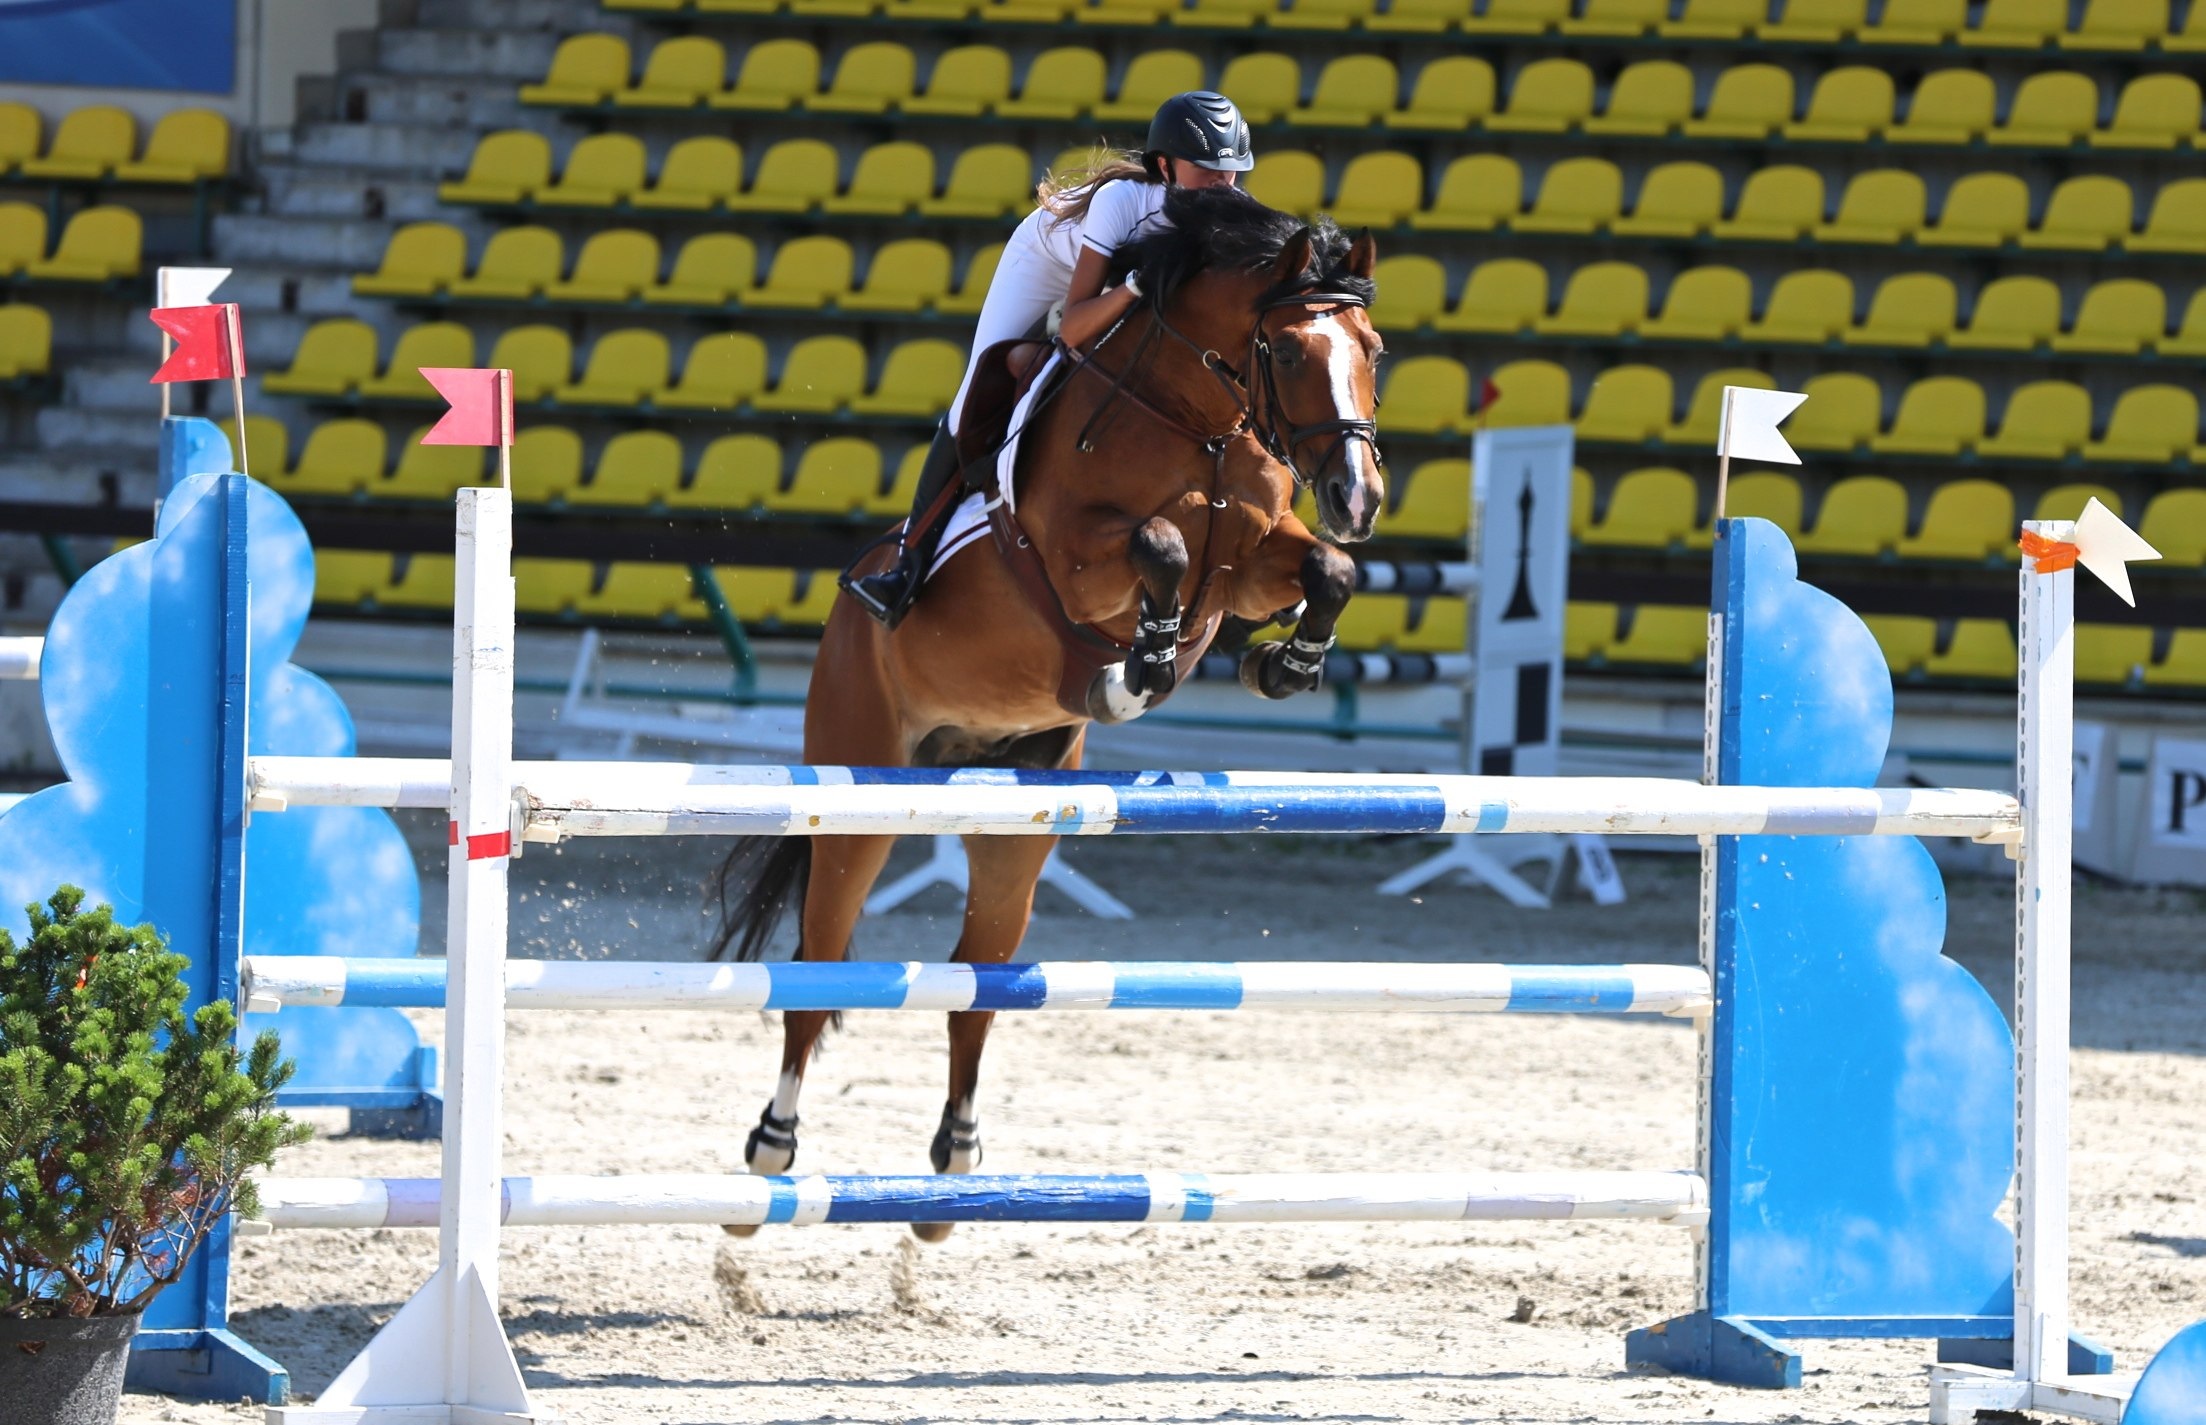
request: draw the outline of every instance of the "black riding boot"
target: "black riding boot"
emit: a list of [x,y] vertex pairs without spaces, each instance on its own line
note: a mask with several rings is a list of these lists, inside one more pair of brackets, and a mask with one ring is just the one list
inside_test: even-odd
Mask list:
[[960,465],[956,446],[945,421],[937,430],[921,468],[913,505],[893,565],[882,572],[856,577],[847,568],[840,577],[840,587],[886,627],[894,629],[908,610],[935,555],[955,502],[942,499],[946,487],[960,475]]

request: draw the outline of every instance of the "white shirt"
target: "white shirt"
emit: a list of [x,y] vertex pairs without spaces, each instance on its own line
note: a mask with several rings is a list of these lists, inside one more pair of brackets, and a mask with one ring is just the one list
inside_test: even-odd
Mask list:
[[1014,247],[1027,247],[1062,271],[1064,287],[1069,288],[1073,269],[1084,247],[1108,255],[1128,242],[1166,224],[1162,212],[1168,185],[1132,179],[1113,179],[1095,189],[1082,220],[1061,220],[1045,208],[1039,208],[1021,223],[1011,242]]

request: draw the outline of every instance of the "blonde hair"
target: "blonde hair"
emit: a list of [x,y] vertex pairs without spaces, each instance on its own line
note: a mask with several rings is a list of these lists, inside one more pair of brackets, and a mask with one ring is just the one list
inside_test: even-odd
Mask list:
[[1037,203],[1052,214],[1055,225],[1083,220],[1096,189],[1108,182],[1121,179],[1160,183],[1163,177],[1145,162],[1144,154],[1099,143],[1083,157],[1045,175],[1036,188]]

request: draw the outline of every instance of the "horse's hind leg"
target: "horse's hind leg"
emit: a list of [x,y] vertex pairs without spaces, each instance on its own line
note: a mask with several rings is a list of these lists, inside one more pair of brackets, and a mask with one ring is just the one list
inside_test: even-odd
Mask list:
[[[969,887],[962,934],[953,959],[960,963],[995,964],[1008,961],[1020,945],[1029,922],[1035,887],[1056,838],[1021,836],[970,836],[963,839],[969,866]],[[994,1014],[969,1010],[948,1015],[949,1092],[941,1123],[929,1149],[937,1173],[969,1173],[979,1168],[981,1157],[976,1100],[980,1060]],[[949,1236],[952,1223],[921,1224],[912,1229],[924,1241],[937,1242]]]
[[1331,545],[1312,541],[1300,557],[1297,575],[1303,606],[1302,616],[1286,640],[1252,646],[1239,663],[1239,681],[1262,697],[1277,699],[1316,688],[1321,680],[1325,655],[1333,644],[1336,624],[1354,589],[1355,569],[1352,559]]

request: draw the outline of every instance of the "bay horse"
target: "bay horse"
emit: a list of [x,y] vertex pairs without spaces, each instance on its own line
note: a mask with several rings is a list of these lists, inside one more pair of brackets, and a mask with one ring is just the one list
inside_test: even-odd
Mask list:
[[[993,534],[938,566],[910,613],[893,632],[840,598],[823,630],[804,714],[804,759],[815,765],[1069,769],[1079,766],[1087,724],[1135,717],[1168,695],[1226,618],[1294,624],[1285,640],[1251,645],[1239,663],[1241,682],[1267,699],[1313,689],[1354,581],[1352,560],[1315,536],[1291,510],[1298,483],[1313,486],[1322,531],[1340,543],[1367,539],[1385,496],[1373,421],[1381,343],[1367,318],[1376,248],[1368,232],[1351,243],[1328,219],[1309,226],[1232,188],[1172,191],[1164,211],[1171,225],[1120,250],[1113,271],[1139,270],[1144,297],[1086,352],[1057,347],[1058,380],[1034,397],[1022,431],[1012,501],[995,502]],[[863,905],[895,842],[893,836],[742,838],[719,872],[723,922],[714,957],[758,958],[785,908],[801,902],[799,959],[844,960]],[[1016,952],[1028,924],[1035,886],[1055,838],[966,836],[970,885],[954,961],[1001,964]],[[981,1158],[975,1091],[990,1012],[951,1012],[949,1093],[929,1154],[937,1173],[973,1172]],[[751,1172],[784,1173],[795,1161],[801,1080],[828,1013],[788,1011],[778,1087],[745,1145]],[[920,1238],[940,1241],[950,1224],[916,1224]],[[980,425],[969,398],[961,433]]]

